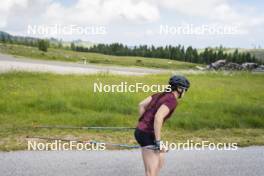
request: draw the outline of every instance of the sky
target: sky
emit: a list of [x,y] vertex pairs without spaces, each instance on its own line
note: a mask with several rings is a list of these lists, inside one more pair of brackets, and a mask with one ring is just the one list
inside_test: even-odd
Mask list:
[[108,43],[119,42],[131,46],[143,44],[159,46],[172,45],[189,45],[199,48],[218,46],[248,48],[264,47],[264,14],[263,10],[264,6],[264,2],[259,0],[6,0],[1,2],[0,11],[0,30],[8,32],[14,35],[19,35],[46,38],[53,37],[69,41],[79,39],[96,43]]

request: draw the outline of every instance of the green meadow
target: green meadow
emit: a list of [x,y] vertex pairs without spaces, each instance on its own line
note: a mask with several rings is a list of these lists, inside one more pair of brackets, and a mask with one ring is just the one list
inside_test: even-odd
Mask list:
[[78,52],[69,50],[61,49],[49,48],[47,52],[43,52],[38,49],[39,48],[20,45],[8,44],[4,44],[0,43],[0,53],[9,54],[16,56],[20,56],[35,59],[46,60],[59,61],[78,62],[76,63],[84,62],[85,59],[89,63],[94,64],[109,65],[113,65],[126,66],[155,68],[172,69],[186,69],[195,68],[196,64],[171,60],[165,59],[151,58],[124,56],[113,56],[101,54],[84,52]]
[[[139,82],[147,85],[158,84],[166,84],[168,79],[169,75],[127,76],[121,76],[105,74],[87,75],[59,75],[44,73],[12,72],[0,74],[0,150],[7,150],[26,149],[25,137],[28,135],[60,137],[64,138],[93,139],[119,143],[124,143],[135,144],[132,131],[122,132],[87,130],[36,129],[32,126],[41,125],[60,125],[83,126],[124,126],[135,127],[138,119],[137,106],[140,101],[151,94],[150,92],[124,93],[106,93],[94,92],[94,83],[112,84],[119,84],[124,81],[130,84],[135,84]],[[163,129],[165,133],[164,138],[171,141],[183,141],[189,139],[196,141],[204,139],[216,142],[237,142],[240,146],[257,145],[264,145],[264,106],[263,102],[264,98],[264,75],[242,72],[225,73],[227,72],[209,73],[203,74],[193,74],[185,75],[191,80],[191,87],[182,100],[179,100],[179,104],[175,113],[165,125]]]

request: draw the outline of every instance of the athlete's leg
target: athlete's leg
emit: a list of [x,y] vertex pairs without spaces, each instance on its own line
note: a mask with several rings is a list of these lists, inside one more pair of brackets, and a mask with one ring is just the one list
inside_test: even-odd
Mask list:
[[160,153],[150,149],[144,148],[142,148],[142,155],[144,163],[145,168],[145,172],[146,176],[157,176],[159,171],[160,155]]
[[164,161],[165,155],[165,153],[164,152],[160,152],[159,159],[159,170],[160,172],[161,168],[163,168],[165,160]]

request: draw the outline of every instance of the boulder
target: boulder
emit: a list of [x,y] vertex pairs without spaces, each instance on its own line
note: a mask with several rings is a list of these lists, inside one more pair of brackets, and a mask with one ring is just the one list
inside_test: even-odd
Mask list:
[[217,61],[212,63],[207,66],[207,69],[213,69],[217,70],[224,66],[226,64],[226,60],[217,60]]
[[264,72],[264,65],[262,65],[258,66],[255,70],[254,68],[252,71],[259,72]]
[[231,62],[227,63],[223,68],[225,70],[241,70],[244,68],[239,64]]
[[249,63],[249,62],[241,64],[241,65],[236,63],[230,62],[225,61],[227,60],[217,60],[217,61],[210,64],[206,67],[207,69],[222,70],[250,70],[250,71],[255,69],[259,70],[263,70],[263,65],[258,67],[258,64],[256,63]]
[[252,70],[257,68],[258,66],[258,64],[257,63],[253,63],[245,62],[247,63],[243,63],[242,66],[244,70]]

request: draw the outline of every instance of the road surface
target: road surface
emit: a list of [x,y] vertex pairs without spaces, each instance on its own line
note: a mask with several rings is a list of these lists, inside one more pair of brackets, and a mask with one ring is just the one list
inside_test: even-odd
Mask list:
[[161,69],[139,68],[128,67],[116,66],[105,66],[93,64],[85,64],[69,62],[57,61],[38,60],[19,57],[19,58],[9,55],[0,54],[0,73],[6,72],[14,70],[21,71],[48,72],[62,74],[86,74],[103,73],[107,73],[127,75],[135,75],[156,74],[168,72],[169,72],[169,70]]
[[[144,174],[143,164],[141,160],[141,155],[139,150],[124,150],[120,151],[49,151],[27,151],[5,152],[0,152],[0,175],[7,176],[55,176],[53,175],[60,176],[143,176]],[[264,147],[247,147],[245,148],[240,148],[235,151],[211,151],[207,150],[201,151],[171,151],[166,154],[166,164],[160,175],[163,176],[264,176]]]

